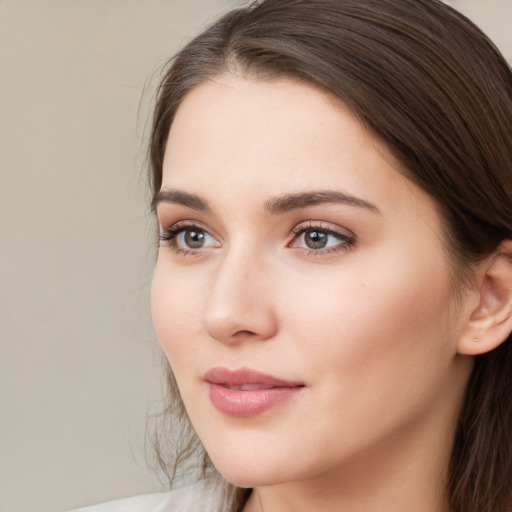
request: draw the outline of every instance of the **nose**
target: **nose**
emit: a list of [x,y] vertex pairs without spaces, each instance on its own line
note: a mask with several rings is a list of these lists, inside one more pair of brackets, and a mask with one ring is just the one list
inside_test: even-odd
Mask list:
[[203,327],[213,339],[225,344],[232,344],[248,340],[259,341],[268,340],[276,334],[278,327],[276,312],[272,302],[272,296],[276,292],[271,270],[262,261],[258,262],[244,251],[239,251],[224,258],[219,264],[210,282],[203,314]]

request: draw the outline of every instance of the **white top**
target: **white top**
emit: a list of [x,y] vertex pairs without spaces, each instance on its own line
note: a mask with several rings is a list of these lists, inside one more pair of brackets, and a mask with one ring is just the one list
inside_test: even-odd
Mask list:
[[76,509],[69,512],[223,512],[225,509],[222,503],[223,486],[213,479],[207,479],[190,486],[166,492],[136,496],[107,502],[102,504]]

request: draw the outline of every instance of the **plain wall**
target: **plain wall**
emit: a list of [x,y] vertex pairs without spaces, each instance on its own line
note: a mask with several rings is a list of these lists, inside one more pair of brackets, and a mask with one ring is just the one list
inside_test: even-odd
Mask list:
[[[154,230],[148,210],[144,176],[144,126],[155,80],[149,80],[170,55],[216,14],[235,4],[226,0],[0,0],[0,475],[0,512],[56,512],[80,505],[161,489],[163,484],[146,468],[144,452],[146,412],[158,410],[160,402],[160,355],[151,326],[149,307],[149,290],[154,252]],[[508,58],[512,60],[512,0],[455,0],[448,2],[469,15],[494,39]]]
[[152,87],[151,78],[178,47],[225,6],[227,1],[68,0],[28,1],[0,1],[0,344],[0,510],[7,512],[35,511],[48,512],[162,488],[158,480],[146,468],[144,454],[145,413],[159,409],[159,358],[149,314],[149,289],[156,236],[148,213],[145,183],[143,134]]

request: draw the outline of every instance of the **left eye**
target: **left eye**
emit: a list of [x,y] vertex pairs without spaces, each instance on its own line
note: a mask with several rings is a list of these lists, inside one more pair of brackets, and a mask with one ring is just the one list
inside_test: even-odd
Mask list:
[[349,247],[352,243],[352,239],[348,236],[323,228],[318,228],[313,227],[301,229],[295,233],[296,237],[292,247],[297,247],[307,249],[314,251],[320,251],[324,249],[331,249],[337,247]]
[[176,225],[160,235],[160,240],[168,242],[177,250],[195,250],[210,247],[219,247],[219,242],[205,230],[197,226],[182,226]]
[[191,249],[198,249],[214,245],[215,240],[205,231],[201,229],[193,229],[189,228],[184,230],[176,236],[176,242],[177,245]]

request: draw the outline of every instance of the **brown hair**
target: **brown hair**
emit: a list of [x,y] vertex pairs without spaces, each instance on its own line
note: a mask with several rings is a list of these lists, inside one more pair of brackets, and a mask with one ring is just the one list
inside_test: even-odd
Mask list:
[[[503,240],[512,238],[512,71],[500,52],[475,25],[455,10],[437,0],[266,0],[227,14],[187,45],[171,62],[158,91],[150,143],[151,183],[154,195],[160,190],[165,146],[172,121],[181,101],[191,89],[216,75],[229,71],[243,75],[267,78],[287,76],[322,88],[342,100],[365,125],[384,141],[406,170],[407,177],[433,197],[444,220],[447,244],[453,259],[454,279],[461,284],[471,279],[472,264],[494,252]],[[506,512],[512,505],[512,343],[510,338],[492,352],[477,357],[462,406],[450,463],[447,491],[452,512]],[[178,408],[187,423],[176,387],[171,384],[172,401],[169,412]],[[243,501],[248,492],[241,490],[237,496]],[[186,448],[190,450],[194,443],[192,433]]]

